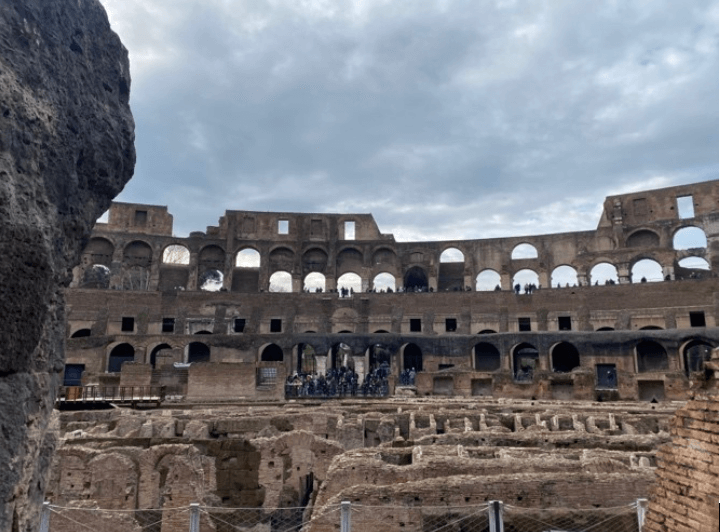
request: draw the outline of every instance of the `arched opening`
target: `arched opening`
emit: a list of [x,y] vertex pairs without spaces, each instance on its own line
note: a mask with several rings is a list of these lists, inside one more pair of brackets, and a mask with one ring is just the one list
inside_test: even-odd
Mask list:
[[666,350],[658,343],[650,340],[646,340],[639,343],[636,347],[638,373],[666,370],[668,369],[668,360]]
[[610,331],[614,331],[615,329],[612,327],[607,326],[605,327],[601,327],[596,330],[596,332]]
[[150,245],[142,241],[133,241],[125,247],[123,255],[123,266],[126,268],[137,266],[143,268],[148,268],[152,262],[152,249]]
[[416,344],[410,343],[403,346],[403,369],[417,372],[421,372],[423,369],[423,361],[422,352]]
[[638,330],[663,330],[663,328],[659,326],[651,325],[649,325],[647,326],[642,327]]
[[153,369],[157,368],[156,367],[157,361],[157,356],[160,352],[164,350],[169,350],[173,348],[167,343],[162,343],[153,348],[150,355],[150,363]]
[[82,265],[86,267],[98,264],[110,267],[112,262],[112,258],[114,253],[114,246],[109,240],[102,238],[96,237],[90,239],[88,245],[83,249],[81,261]]
[[714,347],[710,344],[701,340],[692,340],[685,345],[683,349],[683,357],[685,365],[685,369],[687,374],[704,371],[704,363],[710,360],[713,348]]
[[491,269],[487,269],[480,272],[476,277],[476,285],[475,287],[476,291],[486,291],[501,290],[501,277],[499,273]]
[[465,258],[463,253],[458,248],[447,248],[440,256],[440,262],[438,274],[438,291],[464,291],[464,262]]
[[692,226],[679,229],[674,235],[673,240],[673,248],[676,250],[681,250],[703,248],[707,248],[707,238],[705,233],[702,229]]
[[528,269],[522,269],[515,273],[513,280],[513,288],[516,293],[530,293],[539,287],[539,276],[534,270]]
[[631,277],[632,283],[657,282],[663,281],[664,277],[663,276],[662,266],[657,262],[651,259],[641,259],[632,266],[631,273]]
[[381,369],[385,375],[389,374],[391,359],[391,352],[387,347],[381,344],[375,344],[369,347],[369,372],[372,372]]
[[317,248],[312,248],[305,252],[302,257],[302,266],[304,272],[316,272],[320,273],[326,270],[328,259],[328,255],[323,249]]
[[373,253],[372,260],[372,265],[375,267],[379,267],[391,269],[395,268],[397,264],[397,256],[395,252],[391,249],[387,248],[380,248]]
[[305,343],[300,343],[294,347],[296,359],[296,367],[295,371],[300,375],[312,375],[316,373],[316,359],[315,361],[316,352],[313,346]]
[[389,332],[385,330],[377,330],[372,333],[374,334],[388,334]]
[[474,345],[474,367],[475,371],[491,372],[500,369],[501,365],[501,358],[499,350],[492,344],[486,342],[482,342]]
[[122,343],[113,348],[110,354],[108,362],[108,373],[117,373],[121,371],[122,364],[126,362],[134,362],[134,348],[129,343]]
[[91,336],[91,329],[87,328],[83,328],[85,329],[80,329],[71,335],[71,338],[76,338],[87,337]]
[[111,271],[107,266],[99,264],[95,264],[85,270],[80,284],[80,288],[97,289],[105,289],[109,288]]
[[351,272],[349,272],[342,275],[338,278],[337,283],[338,290],[342,292],[344,296],[352,293],[358,293],[362,291],[362,282],[360,276]]
[[220,270],[215,269],[211,269],[206,271],[200,276],[199,283],[200,290],[207,291],[216,292],[221,290],[223,286],[224,276]]
[[710,270],[710,266],[708,262],[704,258],[698,257],[688,257],[681,259],[678,263],[679,266],[683,268],[689,269],[706,270]]
[[284,359],[284,354],[282,348],[275,344],[269,344],[263,348],[261,352],[261,361],[266,362],[282,362]]
[[532,245],[528,243],[521,243],[512,250],[511,257],[512,260],[525,259],[531,259],[538,258],[538,253],[536,248]]
[[477,334],[481,335],[488,334],[496,334],[497,332],[497,331],[490,329],[484,329],[477,333]]
[[660,238],[655,232],[648,230],[639,230],[629,236],[626,241],[626,247],[643,248],[658,247],[660,244]]
[[551,276],[551,286],[557,288],[577,286],[578,282],[577,273],[576,269],[567,265],[561,265],[553,270]]
[[236,254],[235,263],[235,268],[246,268],[255,269],[260,268],[261,260],[260,253],[256,250],[252,248],[246,248],[241,250]]
[[536,347],[528,343],[521,343],[513,349],[513,369],[515,381],[522,382],[532,381],[534,376],[539,358],[539,353]]
[[187,358],[187,363],[202,362],[206,362],[210,361],[210,348],[205,344],[201,342],[193,342],[188,345]]
[[396,286],[395,277],[389,273],[385,272],[376,275],[373,279],[373,289],[377,292],[395,292]]
[[404,276],[404,287],[405,291],[425,291],[428,287],[428,283],[427,276],[424,270],[418,266],[414,266],[407,270]]
[[552,368],[554,372],[563,373],[567,373],[580,366],[579,354],[577,349],[571,344],[567,342],[561,342],[553,347],[551,351],[551,356]]
[[190,252],[184,245],[174,244],[166,247],[163,252],[162,259],[163,264],[180,265],[189,265],[190,259]]
[[595,265],[591,270],[590,275],[590,280],[592,285],[602,285],[617,284],[619,279],[617,269],[613,264],[603,262]]
[[192,334],[199,335],[208,335],[212,334],[212,332],[207,330],[200,330]]
[[304,280],[304,284],[303,289],[306,292],[320,293],[325,291],[326,281],[325,277],[322,273],[316,272],[312,272],[307,275]]
[[337,343],[330,348],[331,369],[338,370],[342,368],[354,369],[354,363],[352,359],[352,349],[346,343]]
[[292,278],[291,274],[285,271],[277,271],[270,276],[269,283],[269,292],[276,293],[288,293],[292,292]]

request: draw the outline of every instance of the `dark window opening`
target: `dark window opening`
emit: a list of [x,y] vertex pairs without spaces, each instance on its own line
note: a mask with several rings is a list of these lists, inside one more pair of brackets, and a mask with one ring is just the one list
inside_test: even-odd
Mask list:
[[210,348],[206,344],[199,342],[193,342],[189,344],[188,351],[188,363],[199,362],[206,362],[210,361]]
[[617,389],[617,372],[615,364],[596,364],[597,382],[597,388],[608,389]]
[[165,333],[173,333],[175,329],[175,318],[163,318],[162,327],[162,332]]
[[517,382],[525,382],[533,380],[539,357],[539,352],[532,344],[523,343],[516,347],[514,351],[513,361],[514,363],[514,377]]
[[81,329],[72,334],[71,337],[72,338],[88,337],[91,336],[91,329],[85,328],[86,329]]
[[446,332],[455,332],[457,329],[457,320],[454,318],[447,318],[445,321],[445,326]]
[[134,330],[134,318],[132,317],[122,317],[121,326],[121,331],[124,332],[133,332]]
[[712,346],[698,340],[693,340],[684,348],[684,355],[687,374],[704,370],[704,362],[709,361],[711,357]]
[[282,362],[284,358],[283,350],[275,344],[270,344],[264,348],[261,354],[261,361],[272,362]]
[[122,364],[126,362],[134,362],[134,349],[130,344],[124,343],[118,345],[111,351],[108,363],[108,372],[113,373],[120,372]]
[[136,210],[134,214],[134,225],[137,226],[145,226],[147,222],[147,211],[140,210]]
[[403,353],[403,369],[410,370],[414,370],[418,372],[422,371],[422,353],[419,347],[414,344],[409,344],[405,346]]
[[518,323],[519,331],[522,332],[526,332],[531,331],[531,319],[529,318],[518,318]]
[[270,322],[270,332],[273,333],[278,333],[282,332],[282,320],[280,319],[271,319]]
[[243,333],[245,328],[246,322],[247,321],[243,318],[235,318],[234,321],[233,331],[236,333]]
[[475,361],[475,371],[495,371],[501,368],[501,359],[499,351],[494,345],[487,343],[480,343],[475,345],[474,349]]
[[697,312],[689,312],[690,322],[690,327],[705,327],[706,325],[705,314],[702,310]]
[[417,318],[414,318],[410,319],[410,332],[421,332],[422,328],[421,323],[421,319]]
[[562,316],[558,317],[558,327],[560,331],[568,331],[572,330],[571,317],[567,316]]
[[64,373],[63,386],[82,386],[81,378],[85,368],[85,364],[66,364]]
[[576,348],[571,343],[563,342],[554,347],[552,351],[552,368],[554,372],[565,373],[572,371],[575,368],[580,366],[579,354]]
[[639,343],[636,348],[637,356],[638,372],[644,372],[668,370],[668,359],[666,351],[661,345],[656,342],[647,340]]
[[439,364],[438,368],[439,370],[440,371],[452,368],[456,365],[454,364]]

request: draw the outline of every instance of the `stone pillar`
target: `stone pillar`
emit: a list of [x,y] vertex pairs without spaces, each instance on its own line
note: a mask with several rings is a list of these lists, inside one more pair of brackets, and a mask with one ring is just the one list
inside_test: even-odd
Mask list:
[[622,263],[617,265],[618,275],[618,280],[619,284],[627,284],[631,283],[631,272],[628,263]]
[[512,281],[512,277],[507,273],[502,273],[500,274],[501,280],[501,289],[504,290],[508,290],[512,291],[513,290]]
[[224,269],[223,274],[223,288],[230,292],[232,286],[234,269],[234,254],[230,252],[226,252],[226,257]]
[[550,274],[546,271],[540,271],[538,274],[539,282],[539,286],[543,288],[549,288],[550,286],[550,278],[551,280]]
[[197,290],[198,286],[199,264],[198,266],[199,258],[198,253],[194,251],[190,251],[188,282],[187,283],[187,290]]

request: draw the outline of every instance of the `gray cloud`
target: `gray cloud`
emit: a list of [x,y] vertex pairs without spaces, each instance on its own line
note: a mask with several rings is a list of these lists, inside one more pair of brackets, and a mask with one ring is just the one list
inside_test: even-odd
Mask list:
[[406,1],[276,1],[104,0],[114,27],[130,50],[133,78],[132,105],[137,124],[137,174],[119,200],[169,205],[179,235],[214,224],[225,209],[319,212],[373,212],[383,232],[394,232],[399,239],[476,238],[594,228],[604,196],[636,187],[664,186],[718,178],[718,16],[716,3],[618,2]]

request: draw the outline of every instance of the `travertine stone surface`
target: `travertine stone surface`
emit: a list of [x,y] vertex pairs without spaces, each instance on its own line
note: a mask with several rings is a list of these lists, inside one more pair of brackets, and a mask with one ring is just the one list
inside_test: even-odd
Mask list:
[[69,272],[79,260],[79,252],[85,245],[93,223],[132,176],[135,161],[133,120],[128,106],[130,83],[128,56],[117,35],[111,31],[105,11],[97,0],[3,0],[0,4],[0,258],[0,428],[3,437],[0,447],[0,530],[32,531],[42,501],[46,473],[55,443],[52,409],[59,372],[63,370],[65,319],[61,288],[69,282]]

